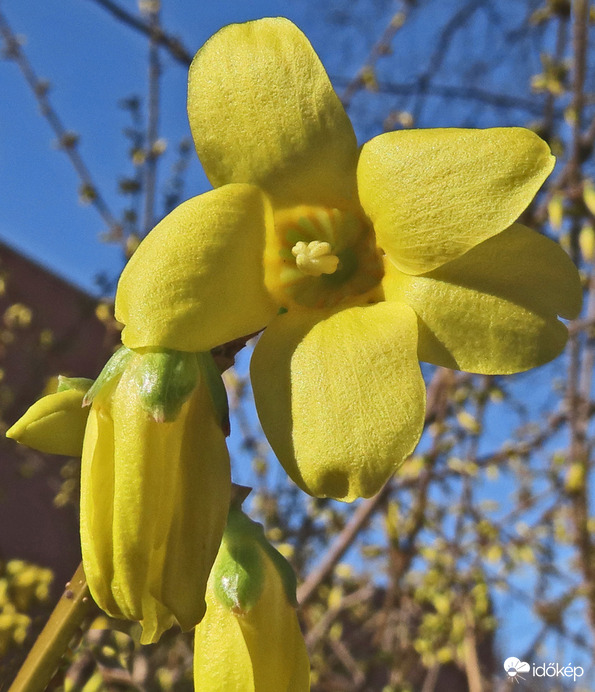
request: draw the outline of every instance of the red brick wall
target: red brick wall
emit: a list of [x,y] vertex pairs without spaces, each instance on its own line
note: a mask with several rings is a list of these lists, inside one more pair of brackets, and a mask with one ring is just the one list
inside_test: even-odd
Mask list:
[[[96,301],[80,290],[9,248],[0,243],[0,365],[3,375],[0,385],[0,410],[4,432],[39,396],[48,378],[58,374],[95,377],[112,351],[117,337],[95,314]],[[62,481],[60,471],[65,459],[31,452],[10,440],[5,440],[3,433],[0,438],[0,559],[21,558],[53,569],[56,573],[55,594],[60,593],[64,583],[72,574],[80,559],[77,510],[72,505],[57,509],[52,503]],[[31,321],[27,325],[28,310]]]

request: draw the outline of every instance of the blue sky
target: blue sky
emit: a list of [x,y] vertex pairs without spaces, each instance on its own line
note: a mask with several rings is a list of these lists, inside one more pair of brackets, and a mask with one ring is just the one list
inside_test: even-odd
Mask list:
[[[117,102],[133,94],[145,95],[147,39],[116,20],[89,0],[28,0],[7,0],[1,7],[16,34],[24,38],[24,49],[39,77],[51,81],[50,99],[66,127],[80,134],[79,149],[104,197],[117,213],[125,201],[117,192],[118,179],[132,172],[127,156],[128,144],[121,132],[130,122]],[[105,269],[116,275],[123,263],[117,247],[99,242],[98,237],[106,228],[94,209],[78,204],[78,180],[66,155],[56,150],[55,139],[15,63],[0,61],[0,190],[0,239],[88,290],[96,290],[94,276]],[[283,13],[308,30],[306,3],[263,0],[248,3],[237,0],[215,3],[182,0],[163,4],[163,25],[194,53],[208,37],[227,23]],[[164,56],[163,63],[161,131],[172,151],[164,157],[162,172],[166,177],[177,141],[190,134],[185,112],[186,74],[183,66]],[[195,156],[185,186],[188,198],[209,188]],[[120,5],[135,13],[137,0],[124,0]]]
[[[80,134],[79,151],[116,216],[127,201],[117,193],[118,180],[132,172],[128,151],[129,145],[121,130],[130,124],[128,115],[117,104],[134,93],[145,98],[147,77],[147,38],[115,19],[91,0],[5,0],[1,7],[16,34],[23,37],[25,51],[39,77],[51,82],[50,100],[67,128]],[[65,155],[56,150],[54,137],[15,63],[0,60],[0,239],[87,289],[96,292],[95,275],[106,270],[115,277],[123,266],[119,248],[99,242],[98,236],[107,229],[95,210],[77,203],[79,181]],[[401,4],[400,0],[371,0],[350,4],[348,19],[333,10],[335,3],[316,3],[309,0],[227,0],[215,3],[180,0],[163,2],[162,25],[193,53],[224,24],[266,16],[285,15],[297,23],[307,34],[340,91],[357,72],[373,44]],[[428,24],[426,11],[412,12],[406,29],[393,44],[393,59],[378,64],[380,79],[408,83],[424,70],[443,85],[477,83],[496,92],[525,93],[528,73],[539,70],[539,58],[524,42],[518,44],[516,60],[506,60],[511,48],[484,12],[469,16],[438,67],[431,60],[444,19],[438,12],[431,15],[437,20]],[[163,183],[174,160],[176,144],[190,133],[186,117],[186,70],[163,52],[161,134],[170,144],[161,164],[160,179]],[[528,114],[518,110],[470,109],[465,101],[454,101],[445,109],[442,98],[424,97],[424,111],[418,126],[462,126],[525,125]],[[384,117],[393,108],[408,108],[415,112],[420,99],[367,92],[355,98],[349,111],[361,142],[381,132]],[[482,64],[469,59],[465,26],[492,48],[492,69],[481,74]],[[210,187],[193,155],[185,191],[186,198],[202,192]],[[511,27],[524,21],[523,3],[507,3],[505,18]],[[135,14],[138,0],[121,0],[120,5]],[[456,2],[444,5],[445,15],[454,8],[467,4]]]

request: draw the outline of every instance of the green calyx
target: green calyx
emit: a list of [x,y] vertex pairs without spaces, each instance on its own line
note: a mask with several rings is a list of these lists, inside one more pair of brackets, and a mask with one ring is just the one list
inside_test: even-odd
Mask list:
[[83,400],[83,406],[87,406],[92,403],[102,389],[116,377],[121,375],[135,352],[125,346],[121,346],[111,357],[103,368],[99,376],[88,390]]
[[256,604],[261,595],[264,583],[264,566],[258,550],[252,545],[245,545],[234,542],[224,542],[221,547],[215,568],[215,594],[219,601],[229,609],[238,614],[250,611]]
[[83,400],[83,406],[89,405],[99,396],[101,391],[108,392],[107,386],[122,375],[127,368],[131,368],[141,404],[144,410],[157,422],[170,422],[176,419],[181,408],[201,380],[207,386],[213,403],[219,424],[225,433],[229,435],[229,414],[226,390],[219,371],[210,352],[191,353],[166,349],[143,349],[133,350],[123,345],[108,361],[95,382],[81,378],[60,378],[59,390],[77,388],[87,392]]
[[78,377],[71,378],[59,375],[58,380],[57,392],[69,391],[72,390],[83,392],[88,392],[93,385],[94,381],[88,378]]
[[264,560],[270,560],[282,581],[288,602],[293,606],[297,606],[296,593],[296,578],[292,568],[282,555],[266,540],[262,525],[250,520],[239,507],[231,505],[228,520],[219,554],[213,569],[214,587],[216,595],[220,602],[235,613],[247,613],[259,600],[264,586],[265,570]]
[[197,385],[199,377],[199,366],[196,354],[163,349],[141,353],[134,364],[134,376],[138,389],[138,394],[142,407],[158,422],[169,422],[176,419],[182,406]]

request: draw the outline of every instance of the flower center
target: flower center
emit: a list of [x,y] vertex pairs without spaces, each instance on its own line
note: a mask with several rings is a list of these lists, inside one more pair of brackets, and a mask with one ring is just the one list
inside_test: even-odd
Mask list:
[[322,274],[332,274],[336,271],[339,264],[339,259],[336,255],[332,254],[331,247],[328,242],[314,241],[307,243],[303,241],[299,241],[292,249],[292,253],[296,259],[296,265],[300,271],[306,275],[318,277]]
[[283,307],[328,308],[345,301],[361,302],[362,297],[374,299],[366,295],[379,285],[383,275],[381,255],[376,247],[374,234],[368,222],[360,213],[345,209],[301,206],[274,212],[274,228],[267,239],[267,248],[265,256],[265,281],[269,290]]

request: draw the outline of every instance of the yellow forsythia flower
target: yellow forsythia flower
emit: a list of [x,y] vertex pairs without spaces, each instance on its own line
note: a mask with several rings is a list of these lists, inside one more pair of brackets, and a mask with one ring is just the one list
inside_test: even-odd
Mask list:
[[194,682],[196,691],[204,692],[306,692],[310,689],[308,657],[295,610],[295,575],[287,562],[265,539],[261,526],[253,522],[237,508],[232,507],[222,543],[209,580],[207,590],[207,613],[195,632]]
[[268,440],[293,481],[310,494],[346,500],[373,495],[416,446],[422,430],[425,411],[425,390],[418,360],[477,373],[508,374],[540,365],[559,355],[567,340],[567,329],[557,317],[576,318],[581,307],[581,288],[577,270],[557,244],[516,222],[553,168],[554,160],[545,141],[523,128],[402,130],[379,135],[359,148],[350,122],[314,50],[300,30],[285,18],[271,18],[224,27],[197,52],[189,74],[188,113],[198,155],[215,190],[182,203],[145,238],[122,274],[116,298],[116,317],[125,324],[122,341],[132,348],[156,346],[198,352],[267,327],[252,356],[251,377],[259,417]]

